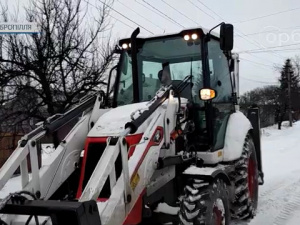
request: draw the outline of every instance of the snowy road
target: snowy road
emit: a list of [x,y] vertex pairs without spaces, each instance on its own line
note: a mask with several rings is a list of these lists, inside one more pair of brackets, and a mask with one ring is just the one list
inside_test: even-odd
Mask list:
[[259,203],[257,215],[251,222],[238,222],[232,223],[238,225],[296,225],[300,224],[300,122],[297,122],[291,129],[285,125],[281,131],[277,130],[275,126],[267,128],[263,130],[262,145],[263,166],[265,175],[265,184],[260,186]]

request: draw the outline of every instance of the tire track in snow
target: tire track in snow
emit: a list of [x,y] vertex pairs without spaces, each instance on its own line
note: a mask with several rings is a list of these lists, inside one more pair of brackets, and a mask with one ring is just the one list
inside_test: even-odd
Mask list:
[[[266,211],[268,211],[273,208],[279,208],[276,199],[277,193],[282,193],[287,191],[290,187],[294,185],[295,181],[294,183],[288,182],[290,180],[281,180],[280,182],[274,183],[276,184],[263,190],[259,195],[258,203],[257,216],[263,215]],[[300,179],[299,182],[300,184]]]
[[[261,225],[261,223],[256,223],[259,221],[264,221],[263,225],[284,225],[289,219],[295,211],[300,210],[300,179],[294,182],[287,182],[290,180],[288,179],[276,183],[275,185],[270,188],[268,188],[262,192],[259,196],[259,200],[257,214],[254,219],[254,221],[237,221],[239,220],[232,221],[231,225],[245,225],[252,224],[257,224]],[[271,211],[274,216],[268,220],[265,216]],[[285,203],[283,205],[280,197],[284,198]],[[275,217],[276,213],[278,216]]]
[[275,185],[270,188],[267,188],[269,189],[263,191],[259,194],[259,198],[264,198],[269,196],[273,194],[273,192],[274,192],[282,188],[285,188],[290,185],[288,184],[284,181],[282,181],[275,184]]
[[281,207],[282,209],[279,213],[279,214],[274,220],[273,224],[276,225],[282,225],[286,224],[289,220],[289,219],[294,213],[294,212],[299,210],[300,208],[300,190],[299,186],[300,184],[300,180],[291,184],[293,185],[291,186],[287,189],[285,193],[287,193],[286,199],[286,203]]

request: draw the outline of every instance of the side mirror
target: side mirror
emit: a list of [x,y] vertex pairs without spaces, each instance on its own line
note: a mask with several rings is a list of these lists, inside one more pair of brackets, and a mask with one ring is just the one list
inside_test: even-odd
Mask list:
[[220,46],[221,50],[226,51],[231,51],[233,49],[234,37],[234,28],[232,24],[229,24],[223,23],[220,28]]

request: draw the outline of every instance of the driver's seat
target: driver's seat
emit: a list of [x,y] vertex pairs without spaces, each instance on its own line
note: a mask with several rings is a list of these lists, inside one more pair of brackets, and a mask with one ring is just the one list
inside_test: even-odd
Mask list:
[[[193,99],[192,98],[192,87],[191,85],[187,85],[182,91],[180,95],[180,96],[189,100]],[[163,84],[162,82],[163,70],[160,70],[158,73],[158,78],[159,78],[157,82],[156,89],[158,90]],[[178,86],[182,81],[183,80],[172,80],[171,83],[176,89]]]
[[[188,85],[184,88],[180,94],[180,97],[185,98],[189,100],[193,99],[192,98],[192,87],[190,83],[189,85]],[[182,81],[183,80],[174,80],[173,79],[172,84],[176,89],[178,86]]]

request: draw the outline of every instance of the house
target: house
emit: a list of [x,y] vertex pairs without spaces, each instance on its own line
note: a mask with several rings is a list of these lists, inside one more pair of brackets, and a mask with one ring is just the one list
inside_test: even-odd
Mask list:
[[18,141],[23,135],[19,133],[4,133],[0,134],[0,167],[2,167],[2,166],[15,149],[18,143]]

